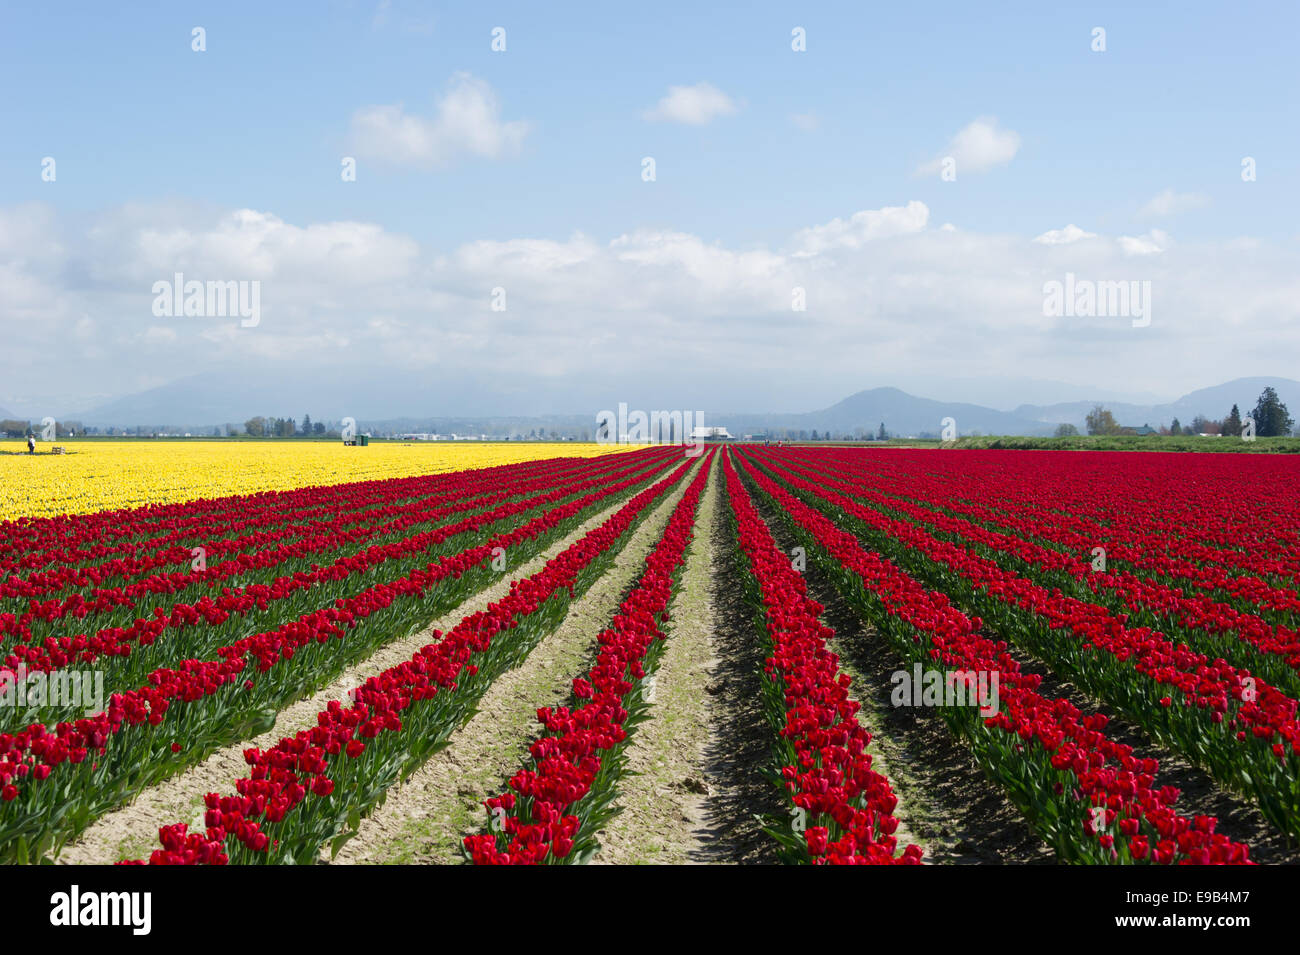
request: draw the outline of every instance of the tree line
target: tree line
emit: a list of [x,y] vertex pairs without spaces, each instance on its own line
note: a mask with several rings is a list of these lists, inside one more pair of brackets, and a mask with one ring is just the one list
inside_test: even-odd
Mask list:
[[[11,438],[24,438],[30,435],[40,438],[44,429],[40,424],[18,419],[2,419],[0,423],[0,436]],[[59,439],[93,432],[96,429],[85,429],[79,420],[67,422],[57,421],[56,426],[55,438]]]
[[[1254,420],[1254,435],[1262,437],[1281,437],[1291,435],[1295,423],[1286,406],[1279,398],[1273,387],[1265,387],[1249,417]],[[1240,437],[1247,427],[1238,405],[1234,403],[1228,415],[1219,422],[1198,414],[1186,427],[1175,417],[1168,428],[1160,427],[1158,433],[1171,436],[1213,434]],[[1085,421],[1088,435],[1118,435],[1139,433],[1139,429],[1119,424],[1110,410],[1098,404],[1086,416]],[[1056,431],[1057,438],[1079,433],[1074,425],[1062,424]]]
[[304,415],[301,426],[297,425],[294,418],[285,418],[257,416],[245,421],[244,431],[251,437],[321,437],[329,435],[337,436],[339,432],[329,430],[323,422],[312,422],[309,415]]

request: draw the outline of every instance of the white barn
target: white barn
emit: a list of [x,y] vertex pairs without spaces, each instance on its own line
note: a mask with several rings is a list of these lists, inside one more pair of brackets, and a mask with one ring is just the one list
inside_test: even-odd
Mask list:
[[723,427],[698,426],[692,429],[691,438],[692,442],[715,440],[731,440],[732,438],[727,429]]

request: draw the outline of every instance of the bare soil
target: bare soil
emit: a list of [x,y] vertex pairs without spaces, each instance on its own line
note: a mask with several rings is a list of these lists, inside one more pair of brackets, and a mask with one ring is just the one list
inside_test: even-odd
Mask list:
[[[837,650],[855,685],[876,687],[872,706],[864,698],[864,719],[883,730],[877,742],[885,761],[876,767],[888,776],[901,801],[897,813],[919,838],[930,863],[1055,863],[1055,855],[992,780],[988,780],[941,720],[928,708],[892,707],[890,674],[903,665],[869,624],[861,621],[811,563],[806,577],[816,599],[828,607],[823,619],[838,631]],[[1185,815],[1210,815],[1219,819],[1217,831],[1249,846],[1252,861],[1267,864],[1300,864],[1300,848],[1264,818],[1249,799],[1228,790],[1176,752],[1153,741],[1140,728],[1115,715],[1075,685],[1054,675],[1044,662],[1022,652],[1010,641],[1009,653],[1025,672],[1042,675],[1042,693],[1065,698],[1084,712],[1108,712],[1107,735],[1134,748],[1134,755],[1159,761],[1158,783],[1178,787],[1182,792],[1176,807]],[[777,534],[767,509],[763,513]]]
[[[895,706],[891,703],[891,674],[908,667],[872,626],[853,611],[812,560],[808,562],[805,578],[811,595],[826,608],[821,618],[838,633],[832,647],[841,658],[841,667],[850,676],[856,699],[862,706],[858,717],[872,734],[873,768],[887,776],[899,803],[894,813],[900,819],[899,842],[905,844],[904,830],[924,851],[927,864],[968,864],[991,863],[1041,864],[1055,862],[1055,856],[998,786],[982,772],[962,740],[955,738],[933,708]],[[755,499],[778,544],[788,551],[796,542],[773,517],[771,503]]]
[[599,835],[600,849],[593,864],[688,864],[704,861],[709,841],[709,804],[725,787],[708,755],[727,719],[717,695],[721,689],[720,664],[716,634],[719,622],[713,591],[722,568],[715,533],[720,514],[719,468],[716,464],[697,514],[693,540],[670,609],[665,648],[655,675],[655,695],[648,720],[640,724],[626,752],[629,772],[621,781],[618,801],[620,812]]
[[762,816],[777,816],[783,809],[780,792],[761,774],[769,753],[771,736],[758,701],[763,654],[730,557],[732,544],[719,468],[713,475],[697,518],[696,535],[672,610],[673,625],[656,680],[656,702],[628,749],[630,768],[637,774],[624,779],[619,802],[624,811],[603,832],[596,864],[710,864],[729,863],[772,864],[778,861],[775,842],[762,831]]
[[[435,754],[403,784],[391,790],[385,803],[363,820],[357,834],[341,850],[334,864],[450,864],[462,862],[462,838],[482,830],[488,821],[481,800],[508,790],[508,779],[525,765],[529,746],[537,735],[536,709],[568,701],[573,678],[586,672],[594,662],[597,638],[643,571],[646,558],[661,536],[671,514],[685,492],[693,471],[637,528],[611,567],[571,606],[561,626],[541,642],[519,666],[495,680],[480,701],[476,715],[453,736],[449,746]],[[321,858],[328,862],[328,849]]]
[[344,698],[348,690],[376,674],[407,659],[431,640],[431,630],[447,631],[467,615],[482,610],[509,592],[510,580],[528,576],[544,567],[545,563],[613,514],[621,505],[613,506],[590,518],[570,534],[500,580],[466,600],[420,632],[393,642],[350,668],[325,689],[281,710],[271,731],[223,749],[188,770],[140,793],[132,803],[99,818],[74,842],[65,847],[55,861],[61,864],[109,864],[123,859],[146,858],[157,846],[158,827],[177,822],[189,822],[192,829],[202,828],[203,798],[208,792],[227,792],[248,770],[242,752],[253,745],[264,749],[315,723],[315,716],[332,700]]

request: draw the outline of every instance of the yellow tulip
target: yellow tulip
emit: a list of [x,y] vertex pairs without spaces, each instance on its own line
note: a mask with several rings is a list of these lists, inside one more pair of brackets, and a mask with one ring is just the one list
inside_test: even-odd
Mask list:
[[627,450],[627,446],[572,443],[507,443],[377,442],[365,447],[348,447],[337,441],[206,441],[194,439],[125,441],[62,439],[67,455],[0,454],[0,520],[82,513],[159,503],[174,503],[203,498],[489,467],[555,457],[588,457]]

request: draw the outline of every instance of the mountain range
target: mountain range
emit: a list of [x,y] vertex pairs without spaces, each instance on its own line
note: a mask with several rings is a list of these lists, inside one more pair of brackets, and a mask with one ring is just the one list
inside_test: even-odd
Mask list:
[[[1041,405],[1021,404],[1008,411],[971,403],[933,400],[887,386],[860,391],[826,408],[808,412],[703,411],[703,424],[727,427],[735,435],[784,429],[854,434],[860,431],[874,433],[882,423],[892,435],[940,435],[945,418],[952,417],[959,434],[1049,435],[1062,423],[1071,423],[1083,431],[1085,414],[1100,402],[1124,425],[1161,427],[1176,418],[1186,426],[1198,414],[1214,420],[1225,418],[1234,402],[1247,415],[1265,386],[1274,386],[1283,402],[1300,415],[1300,381],[1275,377],[1249,377],[1199,389],[1168,403],[1140,404],[1112,401],[1075,401]],[[221,375],[197,376],[117,399],[83,412],[65,415],[63,419],[98,428],[136,428],[209,433],[215,425],[238,424],[257,414],[292,415],[298,408],[321,412],[317,420],[336,421],[348,413],[348,401],[334,394],[338,389],[321,391],[321,381],[287,382],[282,379],[267,385],[232,389]],[[411,409],[402,416],[356,416],[360,428],[382,432],[528,433],[534,429],[580,435],[594,429],[595,413],[538,415],[474,412],[472,395],[437,414],[429,414],[428,404],[440,404],[417,385],[391,382],[368,382],[355,390],[366,393],[371,408]],[[1,418],[18,417],[0,408]]]

